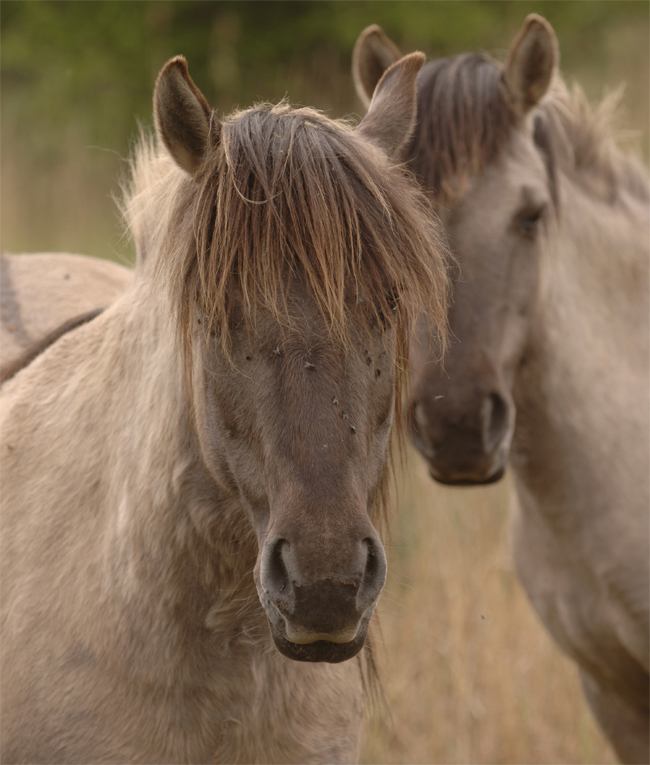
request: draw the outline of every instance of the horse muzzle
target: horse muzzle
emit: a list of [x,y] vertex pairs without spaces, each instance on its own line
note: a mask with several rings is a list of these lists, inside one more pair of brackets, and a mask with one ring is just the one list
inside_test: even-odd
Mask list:
[[[319,571],[315,564],[298,566],[299,558],[295,546],[285,539],[277,538],[266,543],[256,577],[260,599],[266,611],[275,645],[282,654],[295,660],[337,662],[346,660],[357,654],[364,645],[370,620],[386,578],[386,558],[379,539],[369,537],[354,545],[345,557],[348,565],[342,571],[340,555],[337,570]],[[320,555],[325,562],[330,556]]]
[[474,412],[454,412],[441,405],[435,413],[431,411],[432,407],[416,402],[412,403],[409,431],[411,440],[427,461],[431,477],[439,483],[458,486],[491,484],[501,479],[505,473],[514,429],[515,410],[513,403],[496,392],[484,397]]

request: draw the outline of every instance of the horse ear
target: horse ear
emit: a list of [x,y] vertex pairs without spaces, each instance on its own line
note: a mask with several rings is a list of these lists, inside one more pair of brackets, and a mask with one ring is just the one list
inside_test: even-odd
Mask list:
[[378,25],[370,25],[360,35],[353,51],[352,64],[353,77],[357,93],[367,110],[369,106],[376,87],[383,74],[390,66],[401,58],[401,54],[395,45]]
[[367,114],[356,129],[359,133],[379,146],[389,157],[397,154],[410,137],[415,127],[417,112],[416,85],[417,75],[425,61],[424,53],[414,52],[402,58],[387,69],[381,78],[374,92]]
[[203,162],[207,153],[212,131],[213,137],[220,124],[211,111],[206,99],[190,78],[185,57],[177,56],[166,63],[158,76],[154,91],[154,118],[157,132],[177,164],[191,175],[195,174]]
[[503,74],[503,79],[517,113],[523,117],[538,103],[548,90],[559,61],[559,52],[557,38],[550,24],[538,14],[529,14],[522,27],[510,47],[508,58]]

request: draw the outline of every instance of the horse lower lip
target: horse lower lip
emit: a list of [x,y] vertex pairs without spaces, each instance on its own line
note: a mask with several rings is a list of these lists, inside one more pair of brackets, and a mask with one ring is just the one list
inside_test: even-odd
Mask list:
[[299,644],[289,641],[270,621],[269,623],[272,637],[275,645],[279,652],[288,658],[296,661],[338,663],[354,657],[364,647],[367,631],[367,624],[360,627],[355,638],[345,643],[337,643],[325,640],[319,640],[306,644]]
[[490,475],[473,477],[467,476],[460,476],[456,477],[452,475],[446,476],[430,467],[429,474],[435,481],[444,485],[467,486],[488,485],[499,481],[503,476],[505,472],[505,468],[501,468]]
[[348,643],[356,638],[358,631],[358,626],[353,629],[346,630],[335,633],[310,633],[302,634],[292,629],[288,624],[284,636],[289,642],[299,645],[306,645],[321,641],[329,642],[337,644],[343,644]]

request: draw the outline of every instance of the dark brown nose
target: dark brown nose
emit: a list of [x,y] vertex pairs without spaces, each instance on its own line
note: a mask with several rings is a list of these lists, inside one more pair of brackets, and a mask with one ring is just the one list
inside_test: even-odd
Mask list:
[[[260,582],[265,598],[270,619],[290,642],[304,644],[322,640],[338,643],[346,643],[354,639],[364,618],[372,613],[384,583],[386,575],[386,561],[383,547],[375,532],[355,541],[342,541],[328,555],[327,544],[322,544],[321,555],[306,557],[298,542],[279,535],[267,541],[263,552],[260,571]],[[277,613],[269,613],[268,605]]]
[[429,463],[430,473],[438,482],[458,485],[490,483],[500,479],[505,470],[514,424],[514,406],[509,397],[496,389],[486,394],[457,399],[453,394],[436,398],[427,397],[412,403],[410,418],[410,434],[414,444]]

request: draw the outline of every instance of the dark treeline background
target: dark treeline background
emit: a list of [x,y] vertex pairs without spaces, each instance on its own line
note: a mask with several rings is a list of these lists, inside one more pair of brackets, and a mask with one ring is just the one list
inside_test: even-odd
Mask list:
[[366,25],[379,22],[405,53],[418,48],[433,57],[481,48],[501,57],[528,12],[540,12],[553,24],[560,40],[563,72],[583,85],[592,101],[626,79],[624,126],[638,130],[645,145],[648,131],[648,3],[644,1],[462,2],[455,0],[432,2],[343,2],[209,2],[78,1],[3,1],[1,10],[2,138],[2,248],[11,251],[64,249],[114,257],[127,246],[120,242],[117,215],[110,199],[139,123],[151,126],[151,96],[156,74],[166,59],[180,52],[187,57],[193,78],[214,106],[225,113],[261,100],[277,100],[287,95],[295,103],[310,104],[337,116],[361,112],[350,76],[351,53],[358,34]]

